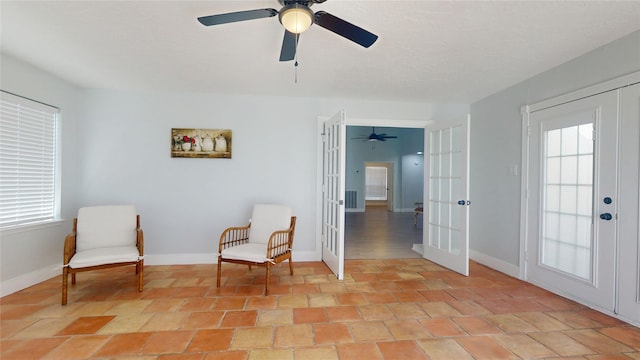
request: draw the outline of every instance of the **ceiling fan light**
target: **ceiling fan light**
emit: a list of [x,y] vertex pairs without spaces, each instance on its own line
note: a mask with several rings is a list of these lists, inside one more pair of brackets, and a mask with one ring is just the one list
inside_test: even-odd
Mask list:
[[292,4],[284,7],[279,14],[279,20],[286,30],[292,33],[297,34],[304,32],[313,24],[313,12],[306,6],[298,4]]

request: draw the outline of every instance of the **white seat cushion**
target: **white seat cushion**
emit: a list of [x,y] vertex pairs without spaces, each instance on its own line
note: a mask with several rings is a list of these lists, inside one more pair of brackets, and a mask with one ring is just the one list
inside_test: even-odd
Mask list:
[[267,248],[266,244],[254,243],[248,243],[228,248],[223,250],[221,254],[224,259],[230,259],[247,261],[259,263],[263,263],[270,260],[266,258]]
[[114,206],[96,206],[79,208],[77,220],[76,248],[78,252],[97,248],[129,246],[135,246],[137,237],[136,233],[137,217],[136,208],[132,205],[118,205]]
[[254,207],[251,222],[251,226],[249,234],[249,243],[256,243],[267,244],[271,235],[274,231],[287,230],[291,224],[291,217],[292,213],[291,208],[282,205],[264,204],[256,204]]
[[76,252],[69,262],[69,266],[72,268],[81,268],[109,264],[138,261],[139,257],[139,252],[136,246],[123,246],[119,247],[114,247],[102,248],[80,251]]

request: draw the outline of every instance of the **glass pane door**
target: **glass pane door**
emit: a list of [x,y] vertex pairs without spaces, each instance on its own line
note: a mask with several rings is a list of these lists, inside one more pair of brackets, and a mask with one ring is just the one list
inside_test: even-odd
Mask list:
[[548,266],[586,280],[592,280],[592,247],[593,235],[592,228],[593,200],[593,123],[589,123],[545,131],[544,136],[544,176],[543,187],[544,197],[542,222],[543,233],[541,244],[541,263]]
[[608,92],[532,112],[529,118],[527,201],[527,243],[525,255],[527,281],[571,298],[581,299],[595,308],[612,310],[614,306],[617,189],[616,185],[617,117],[618,108],[616,92]]
[[428,225],[423,244],[423,256],[428,259],[464,275],[468,275],[468,177],[468,139],[469,118],[452,121],[446,121],[436,122],[427,128],[425,137],[428,153],[425,159],[425,188],[425,220]]

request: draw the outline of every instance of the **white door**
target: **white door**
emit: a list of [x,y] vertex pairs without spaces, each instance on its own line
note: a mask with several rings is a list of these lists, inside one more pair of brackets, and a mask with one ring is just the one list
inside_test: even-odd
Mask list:
[[346,130],[345,111],[343,110],[323,123],[323,147],[322,222],[322,259],[335,274],[340,281],[344,278],[344,230],[345,208],[344,204],[345,188],[345,172]]
[[531,282],[574,299],[580,299],[596,307],[613,311],[614,307],[615,261],[617,202],[616,178],[617,168],[617,91],[612,91],[532,112],[529,118],[529,143],[527,221],[527,245],[525,254],[527,279]]
[[423,233],[423,254],[425,258],[466,276],[469,274],[468,227],[468,214],[470,202],[468,195],[468,160],[469,138],[469,117],[455,121],[443,122],[436,122],[425,129],[425,155],[424,224],[427,224]]
[[639,230],[640,218],[639,206],[640,180],[639,170],[640,148],[639,144],[640,134],[640,83],[621,90],[621,121],[620,128],[624,130],[620,132],[620,180],[618,229],[619,243],[619,253],[618,292],[619,296],[618,305],[618,313],[623,317],[640,324],[640,234]]

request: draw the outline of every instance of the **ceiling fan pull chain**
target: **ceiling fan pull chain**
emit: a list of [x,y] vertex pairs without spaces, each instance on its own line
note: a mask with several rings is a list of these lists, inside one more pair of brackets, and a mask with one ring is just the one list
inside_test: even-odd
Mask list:
[[298,46],[299,34],[296,34],[295,49],[295,54],[294,73],[294,83],[298,84],[298,64],[299,66],[298,59],[298,53],[297,48]]

